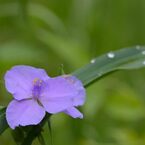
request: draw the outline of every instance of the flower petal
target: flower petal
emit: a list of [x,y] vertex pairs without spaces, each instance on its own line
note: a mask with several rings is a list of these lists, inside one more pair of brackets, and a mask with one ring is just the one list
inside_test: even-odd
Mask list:
[[52,114],[60,112],[65,110],[68,108],[75,106],[81,105],[84,103],[85,99],[85,90],[80,82],[75,77],[75,81],[73,78],[67,78],[63,76],[58,76],[60,77],[51,78],[47,80],[44,89],[43,87],[43,91],[39,99],[40,99],[40,101],[43,105],[47,112],[52,113]]
[[45,71],[42,69],[35,68],[30,66],[19,65],[14,67],[6,73],[4,79],[5,77],[5,85],[8,91],[13,94],[14,98],[18,100],[20,100],[32,97],[32,92],[31,92],[34,79],[38,78],[44,80],[48,78],[48,77]]
[[79,109],[78,111],[75,107],[72,107],[68,109],[63,112],[69,115],[74,118],[78,118],[82,119],[83,117],[83,115],[80,111],[79,113]]
[[66,80],[73,84],[73,86],[77,91],[78,92],[76,96],[75,95],[73,99],[74,103],[74,106],[82,106],[84,104],[86,96],[86,92],[84,87],[83,86],[82,82],[74,76],[71,76],[69,75],[65,77]]
[[67,108],[72,106],[72,101],[69,99],[64,98],[66,97],[60,98],[51,99],[44,97],[44,98],[40,100],[42,101],[40,101],[45,109],[46,109],[47,112],[53,114],[60,112],[66,109]]
[[41,121],[45,115],[45,111],[44,108],[39,105],[38,105],[37,101],[33,100],[24,100],[20,101],[14,100],[12,101],[11,101],[7,108],[6,113],[6,118],[9,125],[12,129],[13,129],[18,126],[21,125],[19,126],[35,125],[41,122]]

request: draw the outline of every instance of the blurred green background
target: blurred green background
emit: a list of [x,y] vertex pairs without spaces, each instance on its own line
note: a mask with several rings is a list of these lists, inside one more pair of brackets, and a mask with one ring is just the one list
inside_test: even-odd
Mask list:
[[[7,105],[12,98],[6,91],[4,87],[3,75],[8,69],[14,65],[23,64],[45,68],[50,76],[55,76],[59,74],[59,68],[63,63],[65,72],[69,73],[89,62],[92,58],[112,50],[116,50],[125,47],[135,45],[145,45],[145,0],[0,0],[0,105]],[[53,141],[54,145],[145,145],[145,69],[140,70],[116,72],[95,83],[87,89],[87,99],[85,105],[80,108],[84,115],[84,120],[73,119],[68,116],[61,113],[52,116],[52,123]],[[4,134],[0,136],[0,145],[15,145],[11,135],[9,128]],[[48,132],[48,127],[46,126],[44,130],[44,134],[47,145],[50,145],[50,136]],[[34,145],[38,144],[38,140],[35,140]]]

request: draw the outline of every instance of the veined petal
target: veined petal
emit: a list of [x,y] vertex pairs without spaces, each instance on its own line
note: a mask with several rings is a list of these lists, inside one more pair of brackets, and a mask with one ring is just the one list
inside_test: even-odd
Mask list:
[[76,91],[77,91],[77,95],[74,96],[73,101],[74,106],[82,106],[84,104],[86,96],[86,92],[84,87],[83,86],[82,82],[75,77],[76,76],[67,75],[65,76],[64,76],[67,81],[72,84]]
[[9,125],[12,129],[13,129],[18,126],[37,125],[36,124],[40,123],[42,119],[43,119],[45,115],[45,111],[44,108],[39,105],[36,100],[24,100],[20,101],[14,100],[12,101],[11,101],[7,108],[6,113],[6,118]]
[[42,69],[35,68],[30,66],[20,65],[14,67],[13,68],[6,72],[4,79],[5,79],[5,85],[7,90],[11,93],[12,93],[15,99],[20,100],[32,97],[32,91],[33,81],[36,79],[45,80],[49,78],[46,72]]
[[77,109],[75,107],[71,107],[71,108],[65,110],[64,113],[68,114],[69,115],[74,118],[78,118],[82,119],[83,118],[83,114]]
[[73,83],[71,83],[64,78],[65,77],[59,76],[57,77],[51,78],[46,81],[45,84],[42,94],[42,96],[46,96],[45,95],[49,96],[49,98],[59,98],[67,96],[73,96],[78,94],[78,92],[76,88],[75,88]]
[[71,106],[73,106],[72,103],[71,99],[65,97],[57,98],[51,99],[53,98],[50,98],[44,97],[40,99],[40,101],[45,109],[48,113],[55,114],[61,112],[67,108]]
[[75,78],[70,78],[67,76],[61,76],[57,77],[48,79],[45,83],[45,88],[44,86],[43,91],[39,99],[40,99],[40,101],[43,105],[47,112],[52,113],[52,114],[60,112],[65,110],[68,108],[75,106],[81,105],[84,103],[85,99],[85,90],[82,85],[80,81]]

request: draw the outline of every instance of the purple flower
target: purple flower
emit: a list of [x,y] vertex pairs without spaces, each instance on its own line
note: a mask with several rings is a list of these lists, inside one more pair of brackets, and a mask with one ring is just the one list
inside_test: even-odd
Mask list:
[[35,125],[41,122],[41,121],[44,117],[46,112],[53,114],[61,112],[63,112],[73,117],[74,118],[83,118],[83,116],[75,107],[83,105],[85,100],[85,90],[81,82],[76,77],[68,75],[58,76],[59,77],[50,78],[47,74],[43,69],[40,69],[29,66],[19,65],[21,66],[16,66],[14,67],[5,74],[5,81],[6,89],[12,94],[14,98],[10,103],[7,108],[6,113],[6,118],[9,125],[12,129],[13,129],[18,126]]

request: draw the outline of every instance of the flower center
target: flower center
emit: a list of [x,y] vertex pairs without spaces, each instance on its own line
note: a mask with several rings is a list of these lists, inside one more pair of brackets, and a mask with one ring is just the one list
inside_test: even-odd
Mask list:
[[32,94],[35,99],[38,99],[41,93],[43,81],[38,78],[35,78],[33,81],[33,85]]

